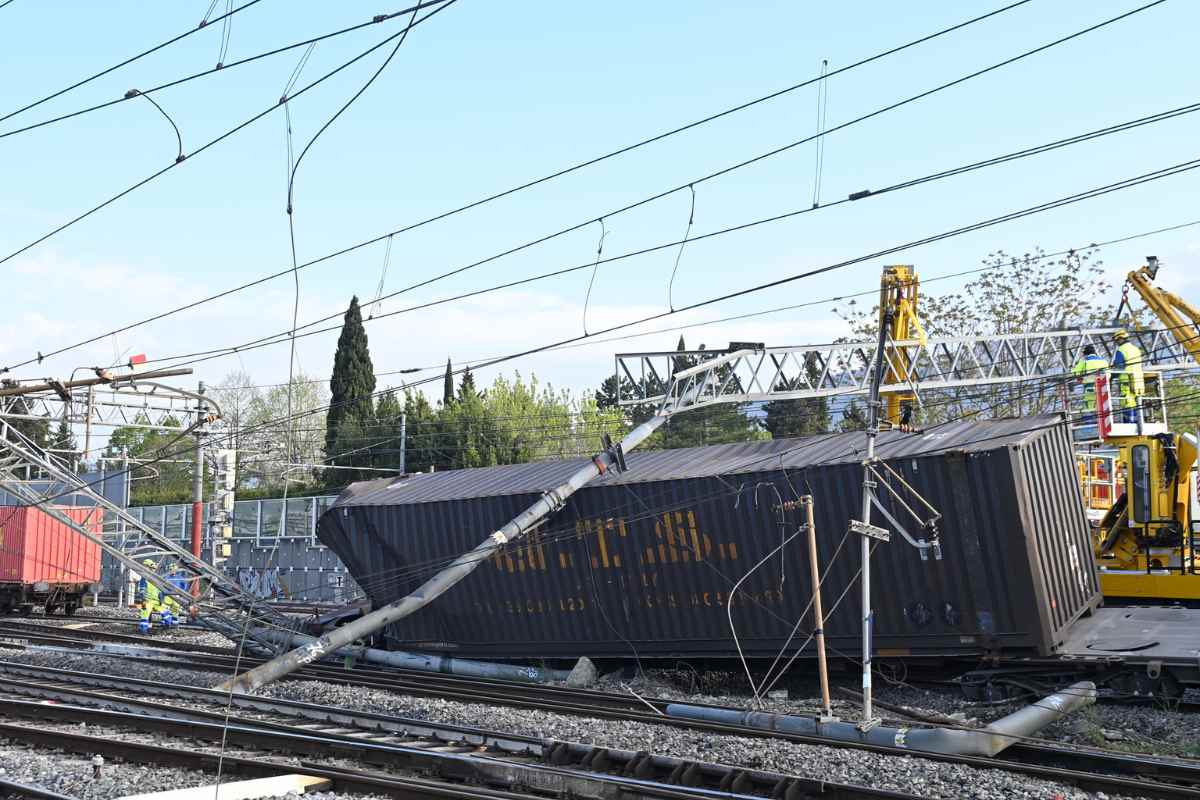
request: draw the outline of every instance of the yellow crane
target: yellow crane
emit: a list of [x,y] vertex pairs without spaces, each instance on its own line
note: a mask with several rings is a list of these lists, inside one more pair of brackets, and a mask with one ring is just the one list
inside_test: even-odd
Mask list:
[[[879,305],[880,325],[888,327],[887,340],[893,342],[916,340],[924,345],[928,337],[918,317],[919,279],[912,265],[886,265],[882,273]],[[907,427],[912,424],[916,395],[910,390],[886,393],[885,415],[888,422],[897,427]],[[886,350],[885,374],[881,385],[890,385],[911,383],[910,374],[913,365],[907,348],[900,346]]]
[[[1193,435],[1173,433],[1167,429],[1165,409],[1140,398],[1132,420],[1113,409],[1111,383],[1125,378],[1117,371],[1096,378],[1101,431],[1108,446],[1116,448],[1122,492],[1097,526],[1094,544],[1102,591],[1106,597],[1200,601],[1200,531],[1196,531],[1196,488],[1193,468],[1197,460],[1197,441]],[[1127,287],[1136,291],[1160,323],[1173,334],[1180,347],[1200,365],[1200,311],[1178,296],[1153,284],[1159,268],[1158,259],[1150,257],[1145,265],[1127,275]],[[1147,374],[1147,385],[1157,375]]]

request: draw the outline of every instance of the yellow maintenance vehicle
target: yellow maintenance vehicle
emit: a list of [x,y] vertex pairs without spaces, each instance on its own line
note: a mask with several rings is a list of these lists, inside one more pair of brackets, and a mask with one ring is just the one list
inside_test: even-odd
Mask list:
[[[1100,519],[1095,531],[1094,550],[1099,570],[1101,589],[1106,598],[1157,599],[1200,603],[1200,535],[1196,477],[1197,441],[1193,435],[1174,433],[1168,429],[1165,396],[1158,374],[1144,373],[1144,390],[1132,398],[1129,389],[1140,363],[1102,372],[1095,378],[1096,422],[1100,437],[1111,452],[1111,466],[1104,474],[1113,484],[1113,502]],[[1153,285],[1160,264],[1152,256],[1145,265],[1127,275],[1127,287],[1136,290],[1155,317],[1173,336],[1183,350],[1200,365],[1200,311],[1176,295]],[[1094,473],[1093,462],[1087,461],[1085,490]]]
[[[1094,526],[1093,549],[1105,598],[1151,599],[1200,602],[1200,510],[1197,506],[1197,440],[1190,434],[1175,434],[1168,429],[1164,376],[1142,369],[1140,350],[1120,347],[1129,341],[1128,333],[1119,330],[1112,343],[1097,341],[1100,350],[1111,349],[1114,359],[1104,357],[1092,346],[1083,350],[1097,360],[1075,374],[1084,387],[1085,413],[1073,415],[1081,480],[1087,513]],[[1182,351],[1200,366],[1200,311],[1176,295],[1153,285],[1160,263],[1153,257],[1129,275],[1118,319],[1131,289],[1138,293],[1159,324],[1172,334]],[[919,279],[912,265],[885,266],[880,286],[879,323],[887,328],[887,339],[894,343],[926,344],[927,339],[918,314]],[[917,394],[907,383],[913,359],[912,347],[895,347],[887,352],[883,385],[898,387],[884,393],[886,420],[892,428],[907,429],[912,426]],[[1138,355],[1112,367],[1117,351]]]

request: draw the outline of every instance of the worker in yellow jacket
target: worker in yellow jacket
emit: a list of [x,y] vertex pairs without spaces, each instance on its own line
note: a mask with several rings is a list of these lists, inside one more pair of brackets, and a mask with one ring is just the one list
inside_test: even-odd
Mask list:
[[1124,410],[1124,423],[1136,423],[1138,419],[1138,408],[1145,391],[1143,367],[1143,355],[1137,345],[1130,341],[1126,331],[1118,330],[1114,335],[1117,348],[1112,362],[1113,374],[1119,385],[1121,401],[1121,406]]
[[148,579],[147,575],[155,570],[155,562],[151,559],[147,559],[142,563],[147,569],[147,573],[142,576],[138,586],[139,606],[139,631],[144,634],[149,633],[152,627],[152,616],[159,611],[161,592],[157,585]]
[[1083,348],[1083,357],[1074,364],[1072,371],[1073,375],[1083,383],[1083,396],[1086,413],[1085,421],[1094,422],[1096,407],[1096,395],[1095,374],[1109,368],[1108,360],[1097,354],[1094,346],[1089,344]]

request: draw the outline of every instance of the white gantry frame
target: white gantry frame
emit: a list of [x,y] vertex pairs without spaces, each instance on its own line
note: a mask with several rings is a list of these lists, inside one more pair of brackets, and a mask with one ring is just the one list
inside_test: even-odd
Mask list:
[[[754,349],[646,352],[618,354],[615,362],[619,405],[658,404],[671,409],[687,396],[691,407],[723,402],[742,402],[864,395],[868,393],[876,342]],[[1115,347],[1112,337],[1117,328],[1096,328],[1034,333],[888,342],[884,353],[886,373],[898,379],[882,383],[881,391],[921,391],[1014,383],[1035,379],[1067,378],[1088,344],[1110,359]],[[1130,333],[1143,352],[1145,369],[1163,372],[1197,370],[1197,365],[1172,334],[1162,329]]]

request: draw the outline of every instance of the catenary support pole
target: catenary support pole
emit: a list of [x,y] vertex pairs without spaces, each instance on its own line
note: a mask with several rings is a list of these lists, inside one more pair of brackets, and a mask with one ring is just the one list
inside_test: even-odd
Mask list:
[[823,626],[824,620],[821,593],[821,584],[813,507],[813,499],[811,495],[805,495],[800,498],[800,503],[804,507],[808,538],[810,569],[810,577],[813,589],[814,633],[817,648],[819,677],[822,699],[823,719],[833,719]]
[[873,615],[871,599],[871,584],[870,561],[873,540],[864,532],[870,528],[872,492],[875,486],[870,467],[875,458],[876,440],[879,432],[881,404],[880,391],[885,365],[885,349],[888,333],[893,321],[893,311],[886,303],[886,298],[881,298],[881,307],[885,309],[881,318],[868,398],[867,446],[865,455],[861,520],[864,527],[860,533],[861,541],[862,665],[862,690],[863,698],[861,726],[867,729],[879,723],[872,709],[872,649]]
[[[202,397],[205,391],[205,383],[199,382],[198,394],[202,396],[198,404],[194,454],[191,543],[191,552],[197,559],[202,558],[203,507],[204,466],[203,423],[207,415],[207,405]],[[200,581],[197,577],[192,583],[192,596],[198,598],[201,592]]]
[[466,577],[507,543],[519,539],[546,516],[560,509],[575,492],[619,462],[620,453],[632,450],[652,434],[669,416],[671,412],[662,411],[633,429],[618,446],[600,453],[562,484],[546,493],[534,504],[474,548],[461,556],[410,594],[329,632],[315,640],[281,655],[219,685],[220,690],[248,693],[414,613],[439,597]]

